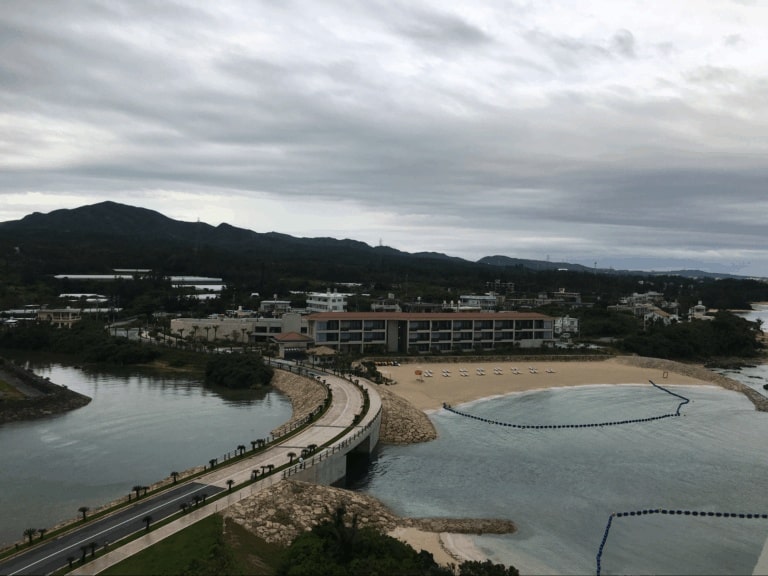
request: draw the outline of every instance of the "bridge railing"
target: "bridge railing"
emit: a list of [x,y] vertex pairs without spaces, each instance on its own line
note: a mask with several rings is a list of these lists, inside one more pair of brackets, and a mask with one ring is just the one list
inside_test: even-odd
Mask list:
[[[275,443],[281,441],[297,429],[305,426],[310,423],[329,405],[332,393],[330,388],[325,379],[313,373],[320,371],[308,369],[300,366],[293,366],[276,361],[272,359],[268,359],[268,364],[274,367],[314,378],[318,383],[324,387],[326,392],[324,403],[319,405],[305,417],[282,425],[276,428],[276,432],[271,433],[268,437],[253,442],[258,443],[261,447],[266,448]],[[241,457],[249,451],[241,452],[238,450],[233,450],[222,455],[214,460],[213,466],[226,462],[234,458]]]
[[283,470],[283,478],[288,478],[298,473],[307,468],[318,464],[331,457],[338,452],[342,452],[346,450],[359,438],[367,433],[381,417],[382,408],[380,406],[378,411],[370,421],[365,425],[356,429],[352,434],[337,442],[326,447],[307,458],[303,462],[299,462]]

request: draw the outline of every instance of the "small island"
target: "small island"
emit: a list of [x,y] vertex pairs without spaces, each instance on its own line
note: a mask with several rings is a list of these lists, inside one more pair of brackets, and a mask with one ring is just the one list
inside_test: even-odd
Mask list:
[[0,358],[0,425],[9,422],[35,419],[62,413],[79,408],[88,404],[92,398],[71,390],[64,386],[58,385],[4,358]]

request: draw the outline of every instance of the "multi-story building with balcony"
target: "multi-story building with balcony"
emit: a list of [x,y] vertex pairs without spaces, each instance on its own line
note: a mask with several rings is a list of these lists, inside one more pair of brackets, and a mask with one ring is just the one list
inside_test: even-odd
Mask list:
[[316,345],[325,346],[338,350],[358,353],[383,352],[408,353],[449,353],[455,351],[488,351],[514,347],[533,348],[551,344],[553,340],[553,318],[539,313],[506,312],[502,313],[480,312],[452,313],[408,313],[339,312],[312,314],[306,317],[309,335],[313,337]]

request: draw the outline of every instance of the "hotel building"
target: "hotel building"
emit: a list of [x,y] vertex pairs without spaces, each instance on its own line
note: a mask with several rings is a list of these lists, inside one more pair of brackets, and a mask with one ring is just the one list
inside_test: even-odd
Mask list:
[[337,350],[358,353],[385,352],[404,353],[447,353],[455,351],[495,350],[514,347],[533,348],[553,343],[553,318],[539,313],[505,312],[496,313],[486,312],[440,313],[336,312],[311,314],[306,317],[308,332],[318,346],[326,346]]

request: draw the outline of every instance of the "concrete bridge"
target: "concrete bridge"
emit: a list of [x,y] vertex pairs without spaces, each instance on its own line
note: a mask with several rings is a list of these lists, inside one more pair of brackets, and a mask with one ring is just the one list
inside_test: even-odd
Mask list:
[[[82,550],[95,542],[101,550],[110,541],[109,551],[75,568],[70,574],[95,574],[202,519],[287,478],[329,485],[343,483],[348,471],[349,462],[368,455],[377,446],[381,422],[381,400],[374,385],[364,380],[352,380],[313,369],[291,366],[291,370],[323,382],[331,392],[331,403],[321,417],[299,432],[272,440],[266,449],[244,458],[215,466],[203,475],[153,495],[142,498],[129,507],[77,526],[64,534],[45,540],[0,562],[0,574],[48,574],[67,566],[70,558],[80,558]],[[154,530],[146,530],[145,521],[150,512],[154,523],[174,517],[172,521]],[[227,495],[205,505],[199,505],[200,494],[212,497],[225,491]],[[123,545],[118,541],[137,532],[143,535]],[[179,508],[186,502],[190,512],[179,514]]]

